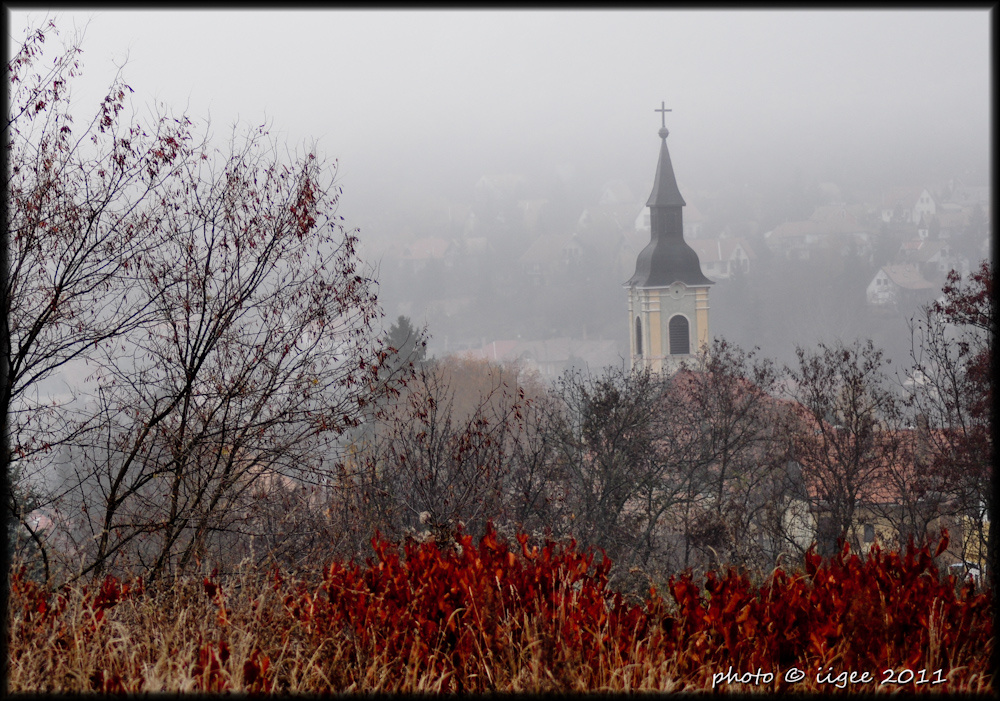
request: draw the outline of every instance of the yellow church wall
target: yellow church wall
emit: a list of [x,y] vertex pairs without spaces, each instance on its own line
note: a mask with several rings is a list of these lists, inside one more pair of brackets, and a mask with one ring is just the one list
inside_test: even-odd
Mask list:
[[653,291],[649,293],[649,320],[650,356],[655,359],[663,355],[663,347],[661,316],[661,301],[659,291]]
[[[647,368],[656,374],[676,370],[676,363],[685,356],[669,356],[669,320],[676,314],[683,315],[688,321],[691,334],[691,355],[696,354],[710,342],[708,287],[688,287],[680,298],[675,298],[668,288],[632,288],[629,292],[628,306],[630,346],[633,368]],[[642,348],[640,357],[635,342],[635,318],[642,320]]]
[[628,333],[630,352],[630,357],[636,357],[637,351],[635,341],[635,320],[636,316],[635,309],[635,297],[634,290],[630,290],[628,298]]
[[707,347],[709,340],[709,323],[708,316],[709,312],[708,293],[709,291],[707,287],[696,288],[696,306],[695,304],[697,319],[697,344],[699,348]]

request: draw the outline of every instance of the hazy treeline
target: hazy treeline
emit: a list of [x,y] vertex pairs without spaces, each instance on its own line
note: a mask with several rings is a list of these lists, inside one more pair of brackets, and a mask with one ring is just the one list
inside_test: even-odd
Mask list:
[[[989,467],[973,446],[989,432],[987,418],[957,393],[942,402],[948,384],[929,379],[916,391],[904,392],[871,342],[798,350],[798,363],[784,367],[718,339],[696,362],[671,377],[609,369],[595,376],[569,372],[551,387],[517,368],[455,358],[423,363],[384,421],[358,433],[341,479],[329,493],[337,531],[446,539],[457,524],[478,535],[490,519],[503,531],[527,530],[539,537],[570,538],[605,551],[615,561],[617,575],[641,585],[647,578],[684,569],[731,565],[767,572],[784,555],[798,556],[817,539],[821,551],[830,552],[842,538],[858,549],[867,538],[858,518],[879,519],[896,534],[884,546],[937,537],[942,524],[985,523]],[[980,528],[955,544],[955,557],[972,559],[984,551],[989,534]],[[935,352],[926,333],[941,331],[932,313],[929,325],[914,331],[923,339],[924,364]],[[366,543],[357,539],[343,554],[363,555]],[[959,389],[982,398],[982,385]]]

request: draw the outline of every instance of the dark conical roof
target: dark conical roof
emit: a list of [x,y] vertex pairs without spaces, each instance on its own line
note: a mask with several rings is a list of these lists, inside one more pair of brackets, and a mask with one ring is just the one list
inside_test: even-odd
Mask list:
[[665,127],[660,129],[661,148],[652,192],[647,203],[650,208],[651,238],[649,244],[638,254],[635,272],[625,286],[664,287],[679,281],[690,286],[700,286],[714,284],[702,272],[697,254],[683,239],[682,207],[686,204],[678,188],[666,143],[668,131]]
[[665,138],[669,133],[665,127],[658,132],[661,138],[661,147],[652,191],[646,205],[651,207],[662,206],[685,206],[685,202],[678,188]]
[[701,271],[699,259],[696,252],[680,237],[655,239],[655,236],[637,257],[635,273],[626,285],[644,287],[666,287],[678,281],[690,286],[697,286],[713,284]]

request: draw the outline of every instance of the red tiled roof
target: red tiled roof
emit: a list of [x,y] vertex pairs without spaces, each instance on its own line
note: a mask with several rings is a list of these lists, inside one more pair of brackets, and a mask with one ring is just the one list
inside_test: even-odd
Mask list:
[[[921,454],[928,450],[926,439],[921,437],[917,429],[884,431],[878,441],[886,447],[875,455],[865,468],[865,478],[859,488],[858,496],[861,502],[870,505],[899,503],[903,501],[905,492],[934,478],[922,468]],[[819,500],[824,497],[822,474],[828,466],[820,462],[813,464],[813,458],[800,454],[796,460],[805,467],[805,487],[810,499]],[[831,456],[829,465],[836,465],[836,458]],[[910,494],[911,498],[915,496],[919,498],[919,494]]]
[[943,250],[948,248],[948,244],[944,241],[932,240],[918,240],[914,241],[906,241],[901,246],[901,252],[903,252],[907,261],[918,262],[927,262],[937,254]]
[[881,268],[892,282],[901,288],[911,290],[917,290],[936,289],[936,285],[926,280],[922,275],[916,265],[909,263],[901,263],[903,264],[886,265]]

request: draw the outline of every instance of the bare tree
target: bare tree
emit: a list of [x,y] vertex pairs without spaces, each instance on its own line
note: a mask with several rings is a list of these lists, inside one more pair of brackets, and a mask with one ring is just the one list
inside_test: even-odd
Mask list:
[[797,347],[798,366],[788,370],[792,383],[790,395],[798,404],[787,429],[793,437],[795,458],[800,465],[813,512],[818,520],[818,538],[821,548],[829,551],[840,537],[856,548],[860,547],[856,518],[862,505],[878,500],[877,490],[886,483],[886,469],[901,459],[899,426],[900,414],[899,399],[893,389],[880,351],[869,341],[846,346],[840,343],[830,346],[820,344],[816,353]]
[[[356,234],[345,230],[335,210],[340,191],[331,168],[314,155],[281,155],[263,127],[242,137],[235,130],[227,151],[211,151],[196,142],[188,120],[162,118],[152,127],[120,123],[125,86],[116,86],[85,133],[71,142],[64,84],[74,73],[70,62],[48,79],[47,100],[16,99],[9,129],[13,168],[8,222],[15,242],[8,288],[12,343],[7,401],[22,398],[39,380],[73,358],[87,358],[100,389],[85,409],[61,412],[67,430],[29,426],[33,411],[22,402],[15,410],[28,418],[14,425],[15,447],[27,457],[31,448],[58,440],[70,449],[69,478],[48,496],[75,540],[66,565],[80,575],[128,566],[142,568],[152,579],[191,567],[200,559],[224,555],[212,546],[214,534],[239,532],[254,484],[275,474],[301,485],[324,486],[333,474],[337,437],[357,425],[392,380],[382,371],[387,358],[373,324],[380,315],[372,281],[361,269],[355,253]],[[32,140],[16,120],[38,120],[47,108],[50,114]],[[12,87],[27,64],[24,60],[8,69]]]
[[910,373],[910,405],[924,428],[922,438],[926,457],[921,486],[925,491],[955,498],[956,513],[964,522],[960,557],[976,566],[985,560],[990,577],[995,573],[995,538],[989,516],[993,506],[992,379],[995,375],[993,347],[995,324],[992,265],[985,261],[965,280],[955,271],[950,272],[943,290],[943,299],[925,307],[922,316],[912,322],[912,367]]
[[[699,479],[690,481],[689,490],[693,497],[688,503],[686,541],[714,559],[737,564],[768,564],[761,542],[763,535],[762,518],[767,508],[784,497],[780,475],[784,468],[782,442],[776,431],[779,404],[775,398],[782,374],[769,359],[757,357],[756,350],[746,351],[722,339],[718,339],[698,357],[697,362],[677,373],[669,382],[668,402],[673,405],[671,434],[693,432],[691,448],[701,469]],[[696,507],[696,517],[689,512]]]
[[9,103],[4,140],[8,151],[7,192],[7,233],[3,253],[3,381],[0,385],[0,408],[9,422],[4,444],[8,451],[12,492],[6,503],[7,512],[42,545],[14,494],[31,489],[53,449],[84,432],[88,422],[70,419],[70,402],[43,395],[39,387],[71,364],[86,358],[96,345],[129,334],[153,323],[149,299],[121,293],[132,286],[139,263],[156,245],[149,235],[162,208],[157,192],[176,174],[173,162],[177,149],[191,140],[187,121],[162,119],[147,130],[136,125],[121,126],[120,117],[131,89],[117,78],[90,120],[77,126],[69,110],[71,80],[79,74],[78,41],[62,49],[48,70],[36,71],[46,39],[57,32],[52,22],[32,32],[7,65]]
[[493,366],[485,362],[452,358],[441,361],[428,361],[417,367],[399,401],[387,410],[383,419],[361,431],[354,443],[356,448],[340,479],[338,498],[347,520],[362,524],[358,530],[367,534],[376,529],[397,538],[426,527],[437,537],[446,538],[460,522],[470,534],[483,533],[487,521],[506,522],[510,474],[509,451],[522,427],[523,390],[518,386],[516,369]]
[[540,536],[559,538],[566,535],[563,526],[567,494],[565,473],[559,459],[559,429],[563,418],[558,400],[537,379],[521,384],[525,395],[521,408],[521,430],[514,434],[507,454],[510,465],[506,495],[508,506],[507,514],[512,527]]
[[556,425],[559,469],[565,481],[566,531],[584,544],[605,549],[621,571],[640,564],[648,566],[657,556],[660,517],[677,501],[681,480],[677,477],[684,469],[675,458],[683,449],[684,436],[673,436],[664,430],[663,378],[648,372],[631,373],[610,368],[597,377],[569,371],[558,382],[553,391],[562,405],[562,421]]

